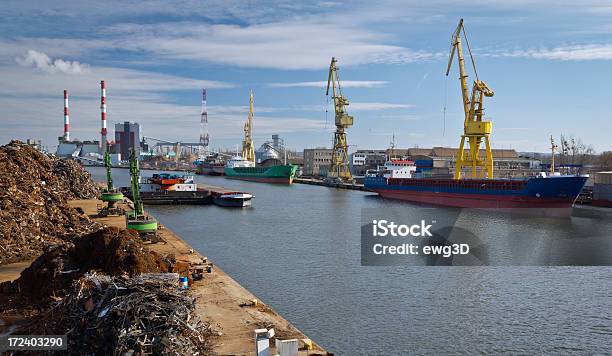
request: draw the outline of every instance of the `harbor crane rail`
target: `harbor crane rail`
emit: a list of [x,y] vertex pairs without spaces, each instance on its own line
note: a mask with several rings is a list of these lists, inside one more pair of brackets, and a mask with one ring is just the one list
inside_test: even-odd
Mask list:
[[334,144],[332,152],[331,163],[327,176],[332,179],[338,179],[345,182],[352,182],[352,176],[350,172],[346,129],[353,125],[353,117],[348,114],[346,108],[349,104],[348,99],[342,95],[338,74],[337,59],[332,57],[329,69],[326,93],[327,97],[331,86],[332,89],[332,98],[334,103],[335,115],[335,121],[336,129],[334,133]]
[[[493,178],[493,160],[490,139],[490,135],[492,131],[492,121],[483,121],[484,109],[483,105],[484,97],[492,97],[494,93],[485,82],[479,79],[467,36],[464,27],[462,18],[452,36],[451,47],[446,74],[448,76],[451,68],[453,59],[456,51],[460,75],[460,81],[465,119],[464,120],[464,130],[457,153],[454,179],[462,179],[462,167],[467,166],[471,167],[471,178],[484,178],[486,173],[486,178]],[[463,34],[474,71],[475,79],[472,88],[471,98],[467,82],[467,75],[461,39]],[[464,145],[467,137],[470,149],[469,156],[465,156]],[[481,158],[480,147],[484,140],[485,146],[485,155]]]

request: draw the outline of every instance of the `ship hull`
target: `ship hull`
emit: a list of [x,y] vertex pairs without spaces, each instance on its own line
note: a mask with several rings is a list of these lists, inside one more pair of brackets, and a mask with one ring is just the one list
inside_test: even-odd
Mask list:
[[263,167],[237,167],[235,168],[225,167],[225,178],[275,184],[292,184],[298,167],[294,165],[279,165],[281,166]]
[[224,170],[224,166],[212,166],[200,165],[197,170],[196,173],[201,175],[216,176],[221,176],[225,174]]
[[563,176],[562,177],[535,178],[524,180],[463,180],[441,179],[386,179],[379,177],[366,178],[365,187],[385,198],[443,206],[466,208],[495,209],[570,209],[586,181],[586,177]]

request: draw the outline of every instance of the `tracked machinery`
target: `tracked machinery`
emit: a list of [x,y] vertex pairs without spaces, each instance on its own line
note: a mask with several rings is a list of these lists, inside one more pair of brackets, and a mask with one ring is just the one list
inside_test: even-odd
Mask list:
[[334,144],[332,152],[331,162],[326,181],[329,183],[343,182],[341,183],[352,183],[353,179],[350,171],[349,162],[348,147],[346,129],[353,125],[353,117],[347,114],[347,107],[349,103],[348,99],[343,96],[338,75],[337,59],[332,57],[329,69],[326,93],[328,97],[331,86],[335,113],[335,121],[336,129],[334,133]]
[[126,228],[136,230],[143,240],[149,240],[152,242],[156,242],[160,241],[157,235],[158,221],[144,213],[144,208],[139,189],[139,177],[140,175],[138,161],[135,152],[132,148],[130,151],[130,165],[131,187],[131,194],[134,207],[132,211],[128,211],[125,216],[126,218]]
[[[485,82],[479,79],[463,23],[462,18],[452,36],[450,54],[446,73],[448,77],[454,56],[456,52],[459,68],[461,89],[464,113],[464,132],[461,138],[459,148],[457,152],[454,179],[462,179],[462,168],[471,167],[471,178],[493,178],[493,160],[491,148],[490,137],[492,130],[492,121],[483,121],[484,109],[483,105],[484,97],[492,97],[494,93]],[[468,76],[466,71],[461,38],[463,34],[474,71],[475,78],[470,96],[467,80]],[[466,138],[469,144],[469,154],[465,154],[464,147]],[[485,144],[484,157],[481,155],[480,148],[483,143]]]

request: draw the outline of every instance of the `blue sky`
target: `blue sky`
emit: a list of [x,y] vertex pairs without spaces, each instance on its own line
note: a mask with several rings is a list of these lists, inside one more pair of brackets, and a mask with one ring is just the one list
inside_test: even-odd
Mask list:
[[248,102],[248,91],[253,88],[255,97],[254,137],[256,146],[278,132],[292,149],[332,145],[333,107],[327,106],[324,87],[331,56],[338,57],[344,93],[350,100],[349,113],[355,117],[355,125],[348,130],[351,149],[386,148],[395,133],[397,147],[457,146],[462,127],[462,108],[455,62],[450,77],[444,77],[451,33],[463,16],[480,76],[496,93],[485,102],[486,117],[494,121],[493,148],[513,148],[523,151],[548,151],[548,135],[573,134],[599,151],[610,150],[612,61],[612,3],[601,1],[469,1],[349,1],[173,1],[84,1],[4,1],[0,11],[0,77],[0,142],[32,137],[53,148],[62,132],[63,88],[71,92],[71,137],[82,139],[99,139],[99,80],[108,82],[108,117],[111,136],[113,123],[127,120],[141,122],[144,135],[171,140],[196,141],[199,134],[200,88],[207,87],[211,146],[231,148],[240,143]]

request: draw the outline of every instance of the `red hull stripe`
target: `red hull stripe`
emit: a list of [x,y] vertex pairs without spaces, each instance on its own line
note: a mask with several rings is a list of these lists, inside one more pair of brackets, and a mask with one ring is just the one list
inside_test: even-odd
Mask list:
[[492,208],[490,209],[503,208],[567,208],[572,206],[573,202],[572,200],[561,198],[552,198],[520,197],[497,195],[467,194],[457,194],[424,192],[401,190],[383,190],[376,189],[375,192],[386,198],[429,204],[455,207],[476,208]]
[[285,177],[257,177],[235,176],[227,176],[226,174],[226,178],[233,179],[249,181],[261,182],[265,183],[286,184],[292,184],[292,179]]

